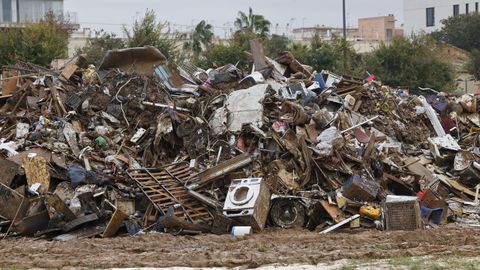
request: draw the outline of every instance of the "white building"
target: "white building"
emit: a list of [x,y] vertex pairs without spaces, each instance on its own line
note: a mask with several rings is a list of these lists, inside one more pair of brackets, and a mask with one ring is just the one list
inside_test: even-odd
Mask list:
[[47,12],[51,11],[58,15],[63,15],[63,0],[0,0],[0,23],[16,23],[37,22],[44,17]]
[[413,33],[418,33],[422,32],[429,33],[441,29],[442,25],[441,21],[452,16],[457,16],[461,14],[466,14],[474,12],[479,12],[479,0],[420,0],[404,0],[404,31],[405,35],[409,35]]

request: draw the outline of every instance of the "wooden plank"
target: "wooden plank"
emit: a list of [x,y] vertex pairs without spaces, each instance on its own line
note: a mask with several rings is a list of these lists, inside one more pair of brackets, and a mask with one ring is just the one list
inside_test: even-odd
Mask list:
[[327,200],[320,200],[320,203],[325,210],[328,214],[334,221],[335,223],[339,223],[341,221],[345,219],[345,215],[338,207],[334,205],[330,205]]
[[427,180],[427,183],[431,183],[434,179],[432,173],[421,164],[417,162],[421,160],[414,157],[408,157],[404,162],[409,171],[416,175],[417,175]]
[[[148,176],[152,175],[157,176],[170,176],[166,171],[154,172],[149,172],[151,173],[145,172],[143,172],[135,171],[130,174],[136,178],[138,176]],[[175,174],[179,172],[189,171],[189,170],[188,166],[184,165],[186,166],[181,166],[174,168],[168,169],[168,170],[171,174]]]
[[203,216],[207,216],[210,215],[206,212],[202,213],[199,213],[191,215],[189,213],[190,218],[199,217]]
[[320,234],[322,234],[327,233],[336,229],[354,220],[355,219],[359,218],[360,216],[359,214],[355,214],[355,215],[336,224],[320,232]]
[[69,64],[62,70],[61,75],[62,76],[67,80],[71,79],[70,78],[79,67],[75,64]]
[[155,176],[155,178],[153,178],[150,176],[141,176],[139,177],[135,177],[136,180],[141,181],[148,181],[148,180],[152,181],[154,179],[161,181],[168,180],[174,180],[169,176],[159,177]]
[[250,49],[251,50],[254,63],[255,67],[255,71],[259,71],[269,67],[269,65],[265,57],[263,46],[261,42],[261,39],[254,39],[249,41]]
[[[153,172],[149,174],[150,173],[133,172],[131,175],[136,178],[139,177],[150,177],[150,175],[152,175],[156,177],[166,177],[164,176],[171,178],[170,174],[169,174],[166,172]],[[169,172],[173,175],[183,174],[186,173],[190,173],[190,171],[188,167],[186,168],[173,169],[170,171],[169,169]]]
[[104,238],[111,237],[115,236],[115,235],[122,224],[123,220],[124,220],[128,217],[124,212],[117,208],[111,218],[102,236]]

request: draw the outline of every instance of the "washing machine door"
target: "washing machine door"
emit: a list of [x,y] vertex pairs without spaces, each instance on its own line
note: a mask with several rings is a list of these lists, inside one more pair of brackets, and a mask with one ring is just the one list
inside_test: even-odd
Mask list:
[[241,206],[247,204],[254,196],[254,190],[252,189],[248,186],[239,186],[234,188],[235,189],[230,192],[230,197],[229,199],[231,203],[237,206]]

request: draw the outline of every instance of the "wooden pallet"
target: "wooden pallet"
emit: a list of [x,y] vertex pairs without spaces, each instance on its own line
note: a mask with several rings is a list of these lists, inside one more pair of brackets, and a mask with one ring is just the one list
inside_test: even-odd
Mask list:
[[187,189],[184,185],[191,175],[190,169],[186,163],[174,164],[160,169],[149,169],[145,168],[127,171],[129,176],[138,186],[151,202],[156,209],[161,215],[165,215],[170,207],[174,207],[174,216],[180,220],[185,220],[196,224],[209,222],[213,219],[212,215],[204,205],[189,194]]

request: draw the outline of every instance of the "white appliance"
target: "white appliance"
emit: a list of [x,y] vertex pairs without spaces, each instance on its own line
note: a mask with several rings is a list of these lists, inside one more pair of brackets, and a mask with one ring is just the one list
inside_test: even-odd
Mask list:
[[233,219],[242,225],[250,225],[255,229],[260,230],[264,228],[268,215],[270,204],[270,193],[269,189],[264,182],[262,178],[250,178],[246,179],[236,179],[231,182],[224,205],[223,211],[224,215]]

